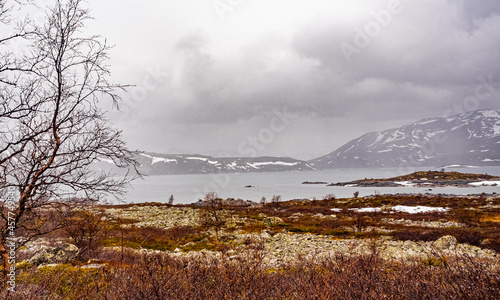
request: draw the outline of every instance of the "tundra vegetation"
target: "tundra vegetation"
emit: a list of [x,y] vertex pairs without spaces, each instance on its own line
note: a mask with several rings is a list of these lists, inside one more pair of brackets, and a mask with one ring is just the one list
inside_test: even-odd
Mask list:
[[[294,200],[250,205],[246,201],[217,198],[217,194],[208,194],[204,202],[191,205],[171,205],[167,203],[153,203],[110,205],[95,205],[66,217],[71,225],[27,245],[19,252],[18,275],[18,293],[9,295],[10,299],[34,299],[38,297],[69,299],[95,298],[118,299],[353,299],[387,298],[408,299],[422,298],[437,299],[496,299],[500,291],[500,266],[498,254],[500,250],[500,197],[493,195],[458,196],[436,195],[384,195],[339,199],[332,195],[325,196],[323,200]],[[60,242],[76,245],[80,252],[65,260],[56,262],[33,260],[42,252],[57,248]],[[448,209],[415,214],[390,210],[396,205],[438,207]],[[360,208],[382,208],[364,212]]]

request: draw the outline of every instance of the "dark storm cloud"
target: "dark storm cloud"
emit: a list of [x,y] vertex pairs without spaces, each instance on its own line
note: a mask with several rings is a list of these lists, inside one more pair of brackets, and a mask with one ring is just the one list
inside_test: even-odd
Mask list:
[[156,28],[151,35],[147,28],[138,27],[135,32],[127,32],[139,42],[143,37],[146,42],[128,44],[127,55],[122,66],[130,66],[130,59],[142,58],[134,64],[143,67],[137,72],[132,66],[126,74],[139,77],[139,87],[146,67],[160,65],[168,82],[161,82],[161,88],[149,90],[143,100],[131,109],[122,127],[131,140],[141,140],[140,147],[158,151],[174,147],[189,148],[199,152],[223,147],[233,153],[241,141],[265,128],[277,111],[295,116],[293,123],[259,154],[284,154],[292,156],[321,148],[325,154],[351,139],[368,131],[383,130],[423,118],[460,113],[465,110],[487,108],[500,109],[499,93],[500,71],[500,1],[444,0],[423,1],[417,0],[329,1],[325,0],[295,1],[278,0],[271,2],[256,0],[234,8],[222,23],[211,9],[194,9],[191,4],[168,2],[164,10],[155,9],[154,14],[169,13],[170,24],[164,28]]
[[497,0],[485,0],[477,1],[465,0],[461,0],[462,10],[465,15],[469,17],[471,21],[475,19],[482,19],[487,18],[494,15],[500,15],[500,2]]
[[[431,5],[427,2],[402,1],[403,11],[397,15],[393,15],[386,27],[382,27],[379,35],[370,38],[363,26],[374,20],[347,24],[328,19],[313,21],[295,35],[294,46],[295,50],[305,57],[318,60],[325,70],[325,76],[329,76],[339,84],[337,93],[348,103],[356,103],[355,107],[362,112],[364,103],[370,103],[368,112],[373,115],[384,115],[401,113],[422,116],[435,113],[436,109],[452,105],[453,101],[472,94],[478,83],[478,77],[487,77],[500,71],[500,62],[498,54],[500,49],[500,39],[494,38],[500,35],[500,18],[492,18],[483,20],[473,32],[465,32],[460,23],[468,21],[458,19],[451,5]],[[339,45],[344,42],[356,47],[356,38],[361,39],[363,32],[369,38],[365,48],[358,47],[359,53],[352,54],[351,60],[347,61],[345,55]],[[471,0],[464,5],[465,13],[485,18],[496,14],[493,12],[486,14],[487,8],[499,6],[495,4],[483,5],[473,5]],[[341,101],[334,104],[338,109],[345,110]],[[319,105],[328,108],[328,101]],[[436,9],[444,10],[438,14],[434,13]],[[466,10],[470,8],[476,8],[472,13]]]
[[[278,41],[265,37],[253,45],[242,47],[240,55],[226,60],[224,56],[215,58],[207,52],[209,42],[202,34],[198,33],[182,38],[176,45],[176,50],[180,52],[184,63],[181,69],[181,81],[183,88],[190,91],[188,98],[191,104],[185,107],[183,112],[178,115],[179,120],[187,122],[230,123],[243,119],[247,119],[272,113],[273,109],[282,109],[287,106],[296,111],[303,106],[309,105],[305,100],[314,95],[315,84],[310,77],[312,62],[303,61],[292,53],[287,46]],[[287,57],[280,58],[281,53]]]
[[[279,36],[262,37],[251,44],[241,46],[239,55],[215,55],[210,52],[210,32],[189,34],[178,41],[174,49],[182,53],[184,62],[182,78],[183,88],[190,90],[190,105],[184,107],[177,120],[187,122],[230,123],[268,114],[274,109],[286,107],[291,112],[304,116],[334,117],[347,115],[383,119],[389,114],[402,114],[409,119],[435,114],[437,109],[444,110],[457,100],[473,92],[479,77],[497,73],[500,69],[498,54],[500,39],[492,38],[500,36],[500,20],[494,17],[499,9],[496,1],[464,1],[461,6],[445,1],[428,2],[418,1],[402,1],[396,14],[391,15],[388,24],[381,24],[380,34],[368,38],[370,42],[348,61],[340,46],[344,42],[354,46],[357,35],[386,10],[386,2],[382,1],[370,13],[348,21],[340,20],[327,13],[320,17],[316,17],[294,32],[291,41]],[[458,17],[464,14],[474,19],[481,18],[472,32],[463,28],[469,20]]]

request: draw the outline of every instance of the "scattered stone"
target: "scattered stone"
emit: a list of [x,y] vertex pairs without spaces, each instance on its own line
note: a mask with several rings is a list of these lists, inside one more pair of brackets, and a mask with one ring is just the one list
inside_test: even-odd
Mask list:
[[100,269],[106,267],[106,265],[104,264],[89,264],[87,265],[81,266],[82,269]]
[[266,217],[262,220],[262,224],[266,226],[275,226],[284,223],[284,221],[279,217]]
[[424,227],[439,228],[460,227],[464,227],[465,225],[461,223],[453,222],[449,221],[445,219],[442,219],[438,221],[426,221],[424,220],[420,221],[416,221],[405,219],[382,218],[381,221],[382,222],[390,224],[399,224],[407,226],[415,226]]
[[29,260],[30,264],[37,266],[47,265],[54,264],[62,264],[67,263],[76,258],[79,254],[79,250],[74,244],[68,244],[60,243],[53,247],[44,246]]

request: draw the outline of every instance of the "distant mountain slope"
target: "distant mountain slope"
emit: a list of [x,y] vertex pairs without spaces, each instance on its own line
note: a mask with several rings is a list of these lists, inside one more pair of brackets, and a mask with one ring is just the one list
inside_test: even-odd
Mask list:
[[479,110],[445,118],[433,118],[421,120],[396,129],[391,129],[376,133],[369,133],[351,141],[328,155],[309,161],[312,166],[319,169],[357,167],[382,167],[417,166],[442,166],[455,164],[466,165],[500,165],[500,112],[492,110]]
[[[150,175],[185,174],[220,173],[235,173],[258,172],[294,171],[315,170],[309,164],[304,161],[298,160],[292,158],[274,157],[260,157],[250,158],[246,157],[234,158],[215,158],[210,156],[198,155],[170,155],[146,152],[139,155],[138,160],[141,165],[140,170],[144,173]],[[110,162],[99,162],[99,168],[109,168]]]

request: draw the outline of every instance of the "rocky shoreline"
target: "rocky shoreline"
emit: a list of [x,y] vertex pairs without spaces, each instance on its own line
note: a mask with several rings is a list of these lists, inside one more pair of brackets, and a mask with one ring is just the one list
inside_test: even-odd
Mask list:
[[463,188],[469,188],[481,186],[497,186],[496,181],[491,181],[491,184],[488,184],[488,181],[484,181],[480,182],[476,180],[419,180],[405,181],[397,182],[399,181],[376,180],[355,180],[357,181],[343,182],[333,183],[326,185],[329,186],[360,187],[406,187],[429,188],[456,187]]
[[362,187],[410,187],[427,188],[450,187],[460,187],[497,186],[500,182],[500,177],[483,174],[469,174],[456,172],[421,171],[410,174],[386,179],[366,179],[345,182],[332,183],[327,186],[339,186]]

